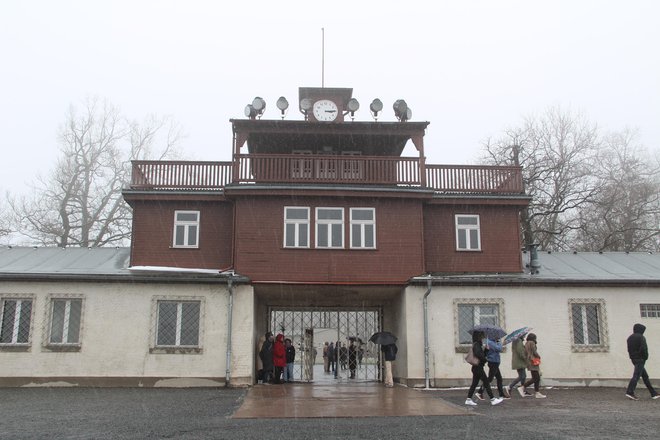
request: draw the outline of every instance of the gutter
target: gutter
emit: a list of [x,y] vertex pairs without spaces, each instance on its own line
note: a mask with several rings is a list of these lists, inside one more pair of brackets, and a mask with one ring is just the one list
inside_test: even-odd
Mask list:
[[424,334],[424,353],[425,383],[425,389],[428,390],[430,381],[429,374],[429,340],[428,317],[428,301],[427,299],[432,290],[432,279],[430,276],[427,280],[427,290],[424,295],[423,300],[423,312]]
[[233,305],[233,292],[234,294],[233,279],[231,275],[228,279],[227,285],[229,294],[228,304],[227,331],[227,339],[226,360],[225,387],[229,387],[230,383],[231,371],[231,356],[232,346],[231,342],[232,338],[232,327]]

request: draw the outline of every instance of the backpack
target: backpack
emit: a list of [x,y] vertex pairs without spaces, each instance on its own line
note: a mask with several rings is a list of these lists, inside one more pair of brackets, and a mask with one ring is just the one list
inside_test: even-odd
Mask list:
[[465,361],[471,365],[475,366],[479,365],[480,361],[479,360],[474,354],[473,350],[473,346],[471,346],[468,352],[465,357]]

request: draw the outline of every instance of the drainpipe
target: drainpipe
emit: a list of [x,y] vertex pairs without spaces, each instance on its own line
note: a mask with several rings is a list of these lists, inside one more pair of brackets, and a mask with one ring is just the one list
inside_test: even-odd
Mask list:
[[427,290],[423,297],[423,306],[424,340],[424,355],[425,359],[424,363],[425,371],[425,389],[429,389],[429,385],[430,381],[429,376],[429,343],[428,320],[428,304],[427,299],[432,290],[432,280],[430,276],[427,281]]
[[227,286],[229,294],[227,325],[227,341],[226,360],[225,387],[229,387],[230,382],[231,366],[231,350],[232,346],[231,342],[232,334],[232,326],[233,304],[233,289],[232,278],[231,275],[228,280]]

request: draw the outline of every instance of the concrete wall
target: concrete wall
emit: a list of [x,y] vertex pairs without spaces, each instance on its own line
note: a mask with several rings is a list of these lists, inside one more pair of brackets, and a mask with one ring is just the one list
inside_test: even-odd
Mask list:
[[[0,385],[18,386],[40,385],[149,386],[213,386],[224,385],[226,369],[228,291],[226,285],[214,284],[78,283],[74,282],[43,283],[28,282],[0,284],[0,296],[5,297],[31,296],[33,300],[32,324],[29,348],[20,352],[8,346],[0,349]],[[185,353],[154,350],[156,299],[178,299],[196,298],[202,301],[200,324],[200,350]],[[251,383],[253,358],[251,341],[254,324],[252,287],[238,285],[235,289],[232,340],[232,385]],[[83,308],[79,351],[53,351],[47,348],[49,295],[60,297],[79,294],[83,299]]]
[[[645,335],[649,344],[650,358],[646,365],[652,379],[660,377],[660,318],[640,318],[640,303],[660,303],[660,289],[644,288],[580,287],[467,287],[435,286],[428,298],[429,313],[430,367],[431,386],[451,386],[468,384],[471,377],[469,365],[464,361],[464,350],[457,349],[455,299],[466,300],[484,298],[498,298],[502,300],[502,326],[509,331],[526,325],[533,327],[538,339],[538,349],[542,359],[542,380],[544,384],[624,386],[632,374],[632,367],[627,354],[626,339],[632,332],[633,324],[639,322],[647,327]],[[416,286],[406,289],[405,310],[405,333],[401,332],[401,346],[405,340],[407,373],[401,380],[412,386],[424,386],[424,361],[422,300],[426,287]],[[604,330],[607,334],[607,350],[600,352],[576,352],[572,345],[569,299],[602,300],[604,305]],[[511,355],[508,349],[502,356],[501,370],[505,379],[517,376],[511,368]]]

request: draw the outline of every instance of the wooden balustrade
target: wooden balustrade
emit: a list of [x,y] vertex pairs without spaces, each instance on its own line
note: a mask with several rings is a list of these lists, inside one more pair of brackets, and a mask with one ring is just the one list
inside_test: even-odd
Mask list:
[[[152,161],[133,161],[131,189],[170,189],[207,190],[221,189],[230,184],[278,183],[382,185],[422,187],[419,158],[315,155],[274,155],[242,154],[235,157],[236,162]],[[441,192],[519,194],[523,192],[521,167],[508,166],[431,165],[425,167],[425,187]]]

